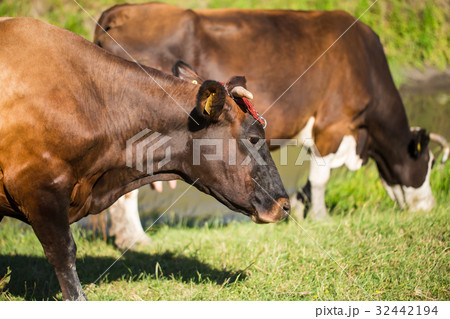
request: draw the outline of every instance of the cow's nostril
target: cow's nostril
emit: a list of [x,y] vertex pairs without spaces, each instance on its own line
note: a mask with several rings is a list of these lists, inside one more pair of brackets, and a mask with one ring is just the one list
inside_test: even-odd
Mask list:
[[290,211],[290,204],[289,200],[286,200],[283,205],[283,210],[287,213],[291,212]]

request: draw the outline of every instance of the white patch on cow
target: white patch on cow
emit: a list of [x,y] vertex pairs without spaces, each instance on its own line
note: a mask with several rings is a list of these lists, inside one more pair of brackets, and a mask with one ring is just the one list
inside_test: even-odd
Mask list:
[[[326,155],[317,160],[317,158],[310,161],[310,165],[309,180],[311,184],[311,217],[315,219],[320,219],[326,217],[327,213],[325,202],[325,188],[330,176],[331,169],[339,167],[345,164],[350,170],[357,170],[362,167],[363,160],[356,154],[356,141],[354,137],[350,135],[343,136],[343,138],[336,153]],[[314,147],[313,129],[315,121],[315,117],[310,117],[306,125],[296,137],[299,145],[303,145],[308,148]]]
[[123,196],[108,209],[111,217],[111,225],[110,234],[115,237],[115,243],[120,248],[126,248],[135,242],[139,244],[146,244],[150,242],[150,240],[146,235],[143,229],[139,218],[138,207],[138,190],[133,190],[133,191]]
[[[363,162],[361,158],[356,154],[356,141],[354,137],[350,135],[345,135],[340,144],[336,153],[331,154],[321,157],[324,161],[325,164],[330,166],[330,168],[336,168],[341,166],[345,164],[350,170],[357,170],[361,168]],[[315,121],[315,117],[310,117],[306,125],[305,126],[296,137],[299,145],[303,145],[307,148],[311,148],[314,144],[313,134],[312,134]]]
[[298,141],[298,145],[303,145],[308,148],[312,147],[314,142],[312,132],[313,127],[315,122],[315,118],[314,117],[310,117],[306,125],[305,126],[296,137],[295,139]]
[[407,208],[412,211],[430,211],[435,205],[435,200],[432,194],[430,182],[431,168],[434,157],[430,150],[430,158],[428,164],[428,170],[424,182],[421,186],[417,188],[400,185],[388,185],[385,180],[380,177],[383,185],[391,199],[397,202],[402,209]]
[[363,162],[356,152],[356,141],[354,137],[346,134],[343,138],[336,152],[322,157],[323,161],[322,163],[312,160],[311,163],[309,178],[311,185],[311,205],[312,217],[319,219],[326,216],[325,195],[325,188],[330,176],[330,172],[332,168],[336,168],[345,165],[351,170],[357,170],[361,168]]
[[[313,140],[312,131],[315,121],[315,117],[310,117],[305,126],[294,138],[298,146],[304,145],[305,147],[309,148],[313,146]],[[302,219],[304,215],[304,211],[305,207],[302,202],[297,199],[297,193],[294,193],[290,199],[291,207],[291,211],[290,215],[297,219]]]
[[350,170],[357,170],[361,168],[363,162],[361,158],[357,155],[356,150],[356,141],[354,137],[346,134],[343,138],[336,153],[327,155],[323,157],[326,164],[331,168],[336,168],[341,166],[345,164]]
[[310,162],[310,166],[309,179],[311,186],[311,217],[314,219],[322,219],[327,216],[327,211],[325,203],[325,188],[330,176],[331,167],[327,164],[323,165],[319,165],[318,161],[312,160]]
[[404,196],[402,188],[400,185],[388,185],[386,181],[380,176],[381,181],[383,186],[386,190],[389,196],[393,201],[397,202],[401,209],[405,209],[406,205]]
[[[309,180],[311,184],[311,218],[318,219],[324,218],[327,214],[325,203],[325,188],[330,176],[330,172],[332,168],[336,168],[345,165],[351,170],[357,170],[361,168],[363,161],[356,153],[356,141],[354,137],[350,135],[343,136],[343,138],[336,152],[322,157],[318,160],[313,158],[310,163]],[[315,117],[311,117],[305,126],[296,138],[298,142],[308,148],[312,148],[314,146],[313,129],[315,121]]]

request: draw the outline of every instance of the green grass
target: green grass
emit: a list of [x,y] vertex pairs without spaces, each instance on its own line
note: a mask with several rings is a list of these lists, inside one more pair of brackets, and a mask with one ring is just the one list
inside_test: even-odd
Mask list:
[[[154,243],[149,247],[140,247],[135,251],[129,251],[96,285],[92,284],[98,277],[122,253],[110,244],[74,226],[73,230],[78,249],[77,269],[89,300],[373,300],[450,300],[449,269],[449,200],[450,169],[449,165],[442,171],[435,167],[432,174],[433,189],[437,202],[436,208],[427,213],[414,213],[399,210],[387,197],[378,179],[374,165],[356,172],[338,171],[330,181],[327,194],[327,204],[331,209],[332,217],[324,222],[315,222],[308,219],[301,222],[301,227],[294,222],[263,225],[248,223],[234,223],[224,226],[219,223],[210,223],[198,228],[164,225],[151,229],[149,233]],[[0,283],[0,300],[60,299],[61,295],[53,270],[44,257],[41,246],[29,227],[13,220],[5,219],[0,225],[0,278],[11,269],[10,283]]]
[[[404,79],[404,69],[412,67],[421,68],[429,66],[445,69],[450,63],[450,34],[449,30],[450,12],[450,6],[447,0],[424,1],[416,0],[396,0],[390,1],[380,0],[360,19],[373,28],[380,37],[387,55],[393,75],[397,84],[401,83]],[[45,0],[39,1],[17,0],[5,0],[0,3],[0,16],[32,16],[73,31],[92,41],[95,24],[87,14],[72,0]],[[343,9],[358,17],[369,7],[373,0],[253,0],[188,0],[184,1],[176,0],[169,0],[165,2],[187,8],[241,8],[315,10],[324,10]],[[102,12],[113,5],[127,2],[140,3],[150,1],[144,0],[127,1],[123,0],[101,0],[93,1],[79,0],[78,2],[97,20]]]

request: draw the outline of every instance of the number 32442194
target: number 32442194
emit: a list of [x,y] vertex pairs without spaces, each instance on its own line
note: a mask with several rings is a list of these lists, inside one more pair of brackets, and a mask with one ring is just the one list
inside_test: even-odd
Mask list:
[[395,307],[387,306],[376,306],[376,315],[405,315],[410,316],[425,315],[423,316],[432,315],[437,315],[438,311],[437,306],[422,306],[418,305],[416,306],[400,306],[402,307],[394,306]]

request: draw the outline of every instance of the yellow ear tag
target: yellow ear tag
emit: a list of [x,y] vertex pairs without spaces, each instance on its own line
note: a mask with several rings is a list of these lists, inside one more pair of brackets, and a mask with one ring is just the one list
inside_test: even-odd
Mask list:
[[209,114],[210,114],[211,110],[212,101],[213,97],[215,94],[216,93],[212,93],[207,99],[205,107],[205,111]]
[[196,85],[198,84],[197,80],[193,80],[192,83]]
[[417,149],[419,153],[421,150],[421,143],[419,142],[417,146]]

